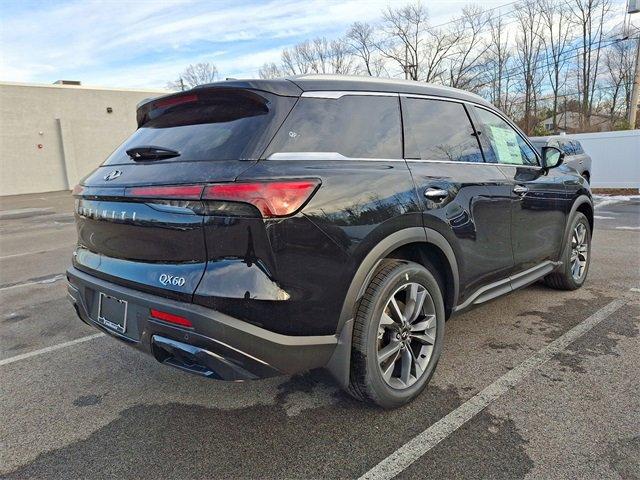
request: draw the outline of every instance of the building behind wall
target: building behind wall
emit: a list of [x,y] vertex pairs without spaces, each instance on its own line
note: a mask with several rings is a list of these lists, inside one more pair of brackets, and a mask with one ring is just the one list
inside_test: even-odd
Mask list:
[[79,180],[102,162],[136,127],[136,105],[144,99],[168,93],[160,90],[133,90],[86,87],[74,82],[61,81],[51,85],[0,83],[0,146],[2,153],[0,157],[0,195],[47,192],[72,189]]

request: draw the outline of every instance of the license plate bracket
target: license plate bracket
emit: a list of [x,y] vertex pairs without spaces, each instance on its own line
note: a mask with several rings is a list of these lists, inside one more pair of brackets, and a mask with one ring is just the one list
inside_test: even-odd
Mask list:
[[97,318],[99,323],[103,325],[107,328],[121,334],[125,334],[126,328],[128,302],[111,296],[104,293],[100,292],[99,297],[98,314]]

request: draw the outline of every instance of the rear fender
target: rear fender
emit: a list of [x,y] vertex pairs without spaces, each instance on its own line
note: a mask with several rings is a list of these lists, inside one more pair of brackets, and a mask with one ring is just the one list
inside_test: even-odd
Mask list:
[[354,275],[346,296],[338,323],[338,344],[328,364],[327,368],[338,383],[344,388],[348,387],[350,374],[351,344],[355,307],[363,295],[367,286],[379,263],[393,251],[405,245],[422,242],[436,246],[443,251],[450,265],[454,281],[454,305],[457,304],[459,285],[458,269],[453,250],[445,238],[439,233],[431,229],[419,227],[412,227],[400,230],[386,237],[380,242],[367,254]]

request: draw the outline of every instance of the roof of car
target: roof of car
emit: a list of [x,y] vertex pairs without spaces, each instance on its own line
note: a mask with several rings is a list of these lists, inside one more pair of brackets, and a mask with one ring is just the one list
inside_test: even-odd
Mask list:
[[569,135],[551,135],[547,136],[529,137],[533,143],[540,143],[544,142],[547,143],[555,141],[574,141],[579,143],[579,141],[573,138]]
[[478,95],[459,89],[415,81],[362,76],[334,75],[300,75],[273,79],[234,79],[198,86],[197,89],[204,88],[228,87],[235,88],[247,88],[265,91],[284,96],[299,96],[302,92],[311,91],[365,91],[395,93],[417,94],[459,99],[489,105],[491,104]]

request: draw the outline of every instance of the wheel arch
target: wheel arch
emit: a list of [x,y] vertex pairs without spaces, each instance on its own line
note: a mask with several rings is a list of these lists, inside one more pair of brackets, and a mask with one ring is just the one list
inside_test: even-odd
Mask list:
[[[429,228],[411,227],[396,232],[386,237],[371,249],[361,262],[351,282],[346,294],[337,327],[338,343],[334,352],[327,366],[329,371],[342,387],[347,387],[349,383],[352,332],[354,311],[368,284],[370,279],[379,263],[386,258],[401,258],[423,264],[425,260],[433,265],[441,274],[445,287],[445,303],[448,316],[456,305],[459,291],[459,277],[456,259],[452,248],[448,241],[438,232]],[[444,267],[444,271],[439,270]]]
[[562,248],[559,253],[560,257],[566,247],[566,243],[568,239],[571,222],[576,212],[583,213],[587,218],[589,222],[591,233],[593,236],[594,228],[594,207],[591,198],[584,194],[577,197],[574,201],[567,217],[562,245]]

